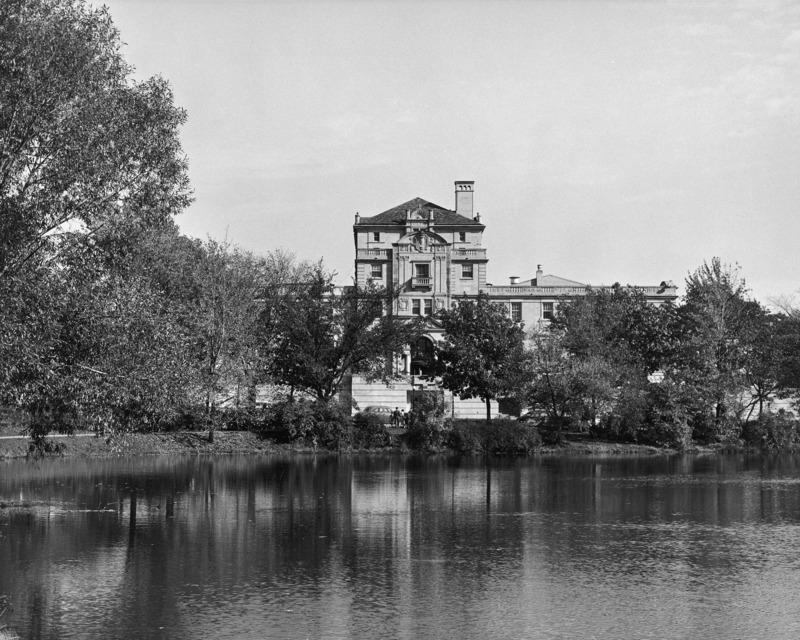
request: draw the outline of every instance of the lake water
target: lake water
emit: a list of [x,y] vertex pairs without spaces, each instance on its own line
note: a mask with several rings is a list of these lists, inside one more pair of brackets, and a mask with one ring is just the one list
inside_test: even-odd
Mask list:
[[460,459],[361,455],[355,456],[172,458],[24,461],[0,462],[0,501],[26,501],[29,506],[0,508],[0,595],[10,596],[13,608],[1,621],[24,638],[187,638],[632,638],[792,638],[800,638],[800,456],[748,456],[625,458]]

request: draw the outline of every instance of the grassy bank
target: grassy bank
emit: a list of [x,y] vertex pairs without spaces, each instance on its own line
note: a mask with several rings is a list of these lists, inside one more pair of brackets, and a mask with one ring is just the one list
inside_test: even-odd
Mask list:
[[[206,455],[245,454],[304,453],[324,451],[326,449],[303,446],[298,443],[288,444],[278,444],[255,433],[240,431],[216,431],[213,444],[208,441],[207,432],[183,432],[127,434],[108,439],[89,436],[58,438],[65,446],[62,454],[66,457],[107,457],[116,456],[201,454]],[[560,445],[547,445],[535,448],[534,455],[629,455],[641,456],[674,455],[676,450],[637,444],[597,441],[581,439],[577,441],[567,441]],[[0,459],[25,457],[28,452],[29,441],[24,438],[0,439]],[[409,452],[401,436],[394,436],[393,445],[369,451],[400,452]],[[712,453],[718,450],[712,447],[694,447],[685,452],[692,453]]]
[[[63,455],[67,457],[104,457],[124,455],[211,454],[264,454],[303,450],[297,447],[288,445],[280,445],[255,433],[240,431],[216,431],[213,443],[208,442],[208,432],[133,433],[115,436],[111,438],[88,436],[58,438],[57,441],[64,444]],[[0,439],[0,458],[24,457],[28,454],[29,440],[25,438]]]

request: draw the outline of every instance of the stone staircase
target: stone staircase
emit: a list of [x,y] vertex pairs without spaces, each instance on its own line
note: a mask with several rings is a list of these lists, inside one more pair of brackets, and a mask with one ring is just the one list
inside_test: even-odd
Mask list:
[[[397,407],[401,410],[410,410],[411,402],[411,383],[404,381],[398,381],[392,386],[366,382],[361,376],[353,375],[345,383],[345,392],[350,394],[355,403],[354,413],[368,406],[384,406],[393,409]],[[450,416],[455,418],[484,419],[486,414],[485,403],[480,399],[461,400],[445,390],[444,395],[445,403],[449,410]],[[491,407],[492,417],[496,416],[498,412],[498,403],[492,400]],[[432,384],[425,384],[425,390],[436,390],[436,386]],[[416,385],[417,390],[421,385]]]

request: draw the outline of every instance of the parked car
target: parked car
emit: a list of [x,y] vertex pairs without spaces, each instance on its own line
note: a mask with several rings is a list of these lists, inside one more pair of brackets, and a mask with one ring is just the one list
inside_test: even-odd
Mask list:
[[389,425],[391,424],[391,415],[394,410],[383,406],[368,406],[360,412],[361,415],[372,416],[376,416],[382,424]]

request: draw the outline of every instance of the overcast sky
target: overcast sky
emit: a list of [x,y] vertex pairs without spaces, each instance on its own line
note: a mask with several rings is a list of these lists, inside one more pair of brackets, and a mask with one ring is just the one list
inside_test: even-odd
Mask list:
[[490,282],[503,285],[511,274],[530,279],[541,263],[545,272],[593,284],[656,284],[669,278],[681,285],[688,272],[715,256],[740,265],[749,287],[759,300],[800,290],[800,1],[741,1],[424,1],[106,0],[125,45],[124,54],[140,78],[160,74],[171,82],[177,103],[189,112],[182,138],[196,200],[178,220],[185,234],[224,238],[259,253],[283,247],[305,259],[323,259],[344,284],[353,277],[353,215],[371,216],[416,197],[453,209],[455,180],[475,180],[475,207],[484,222]]

